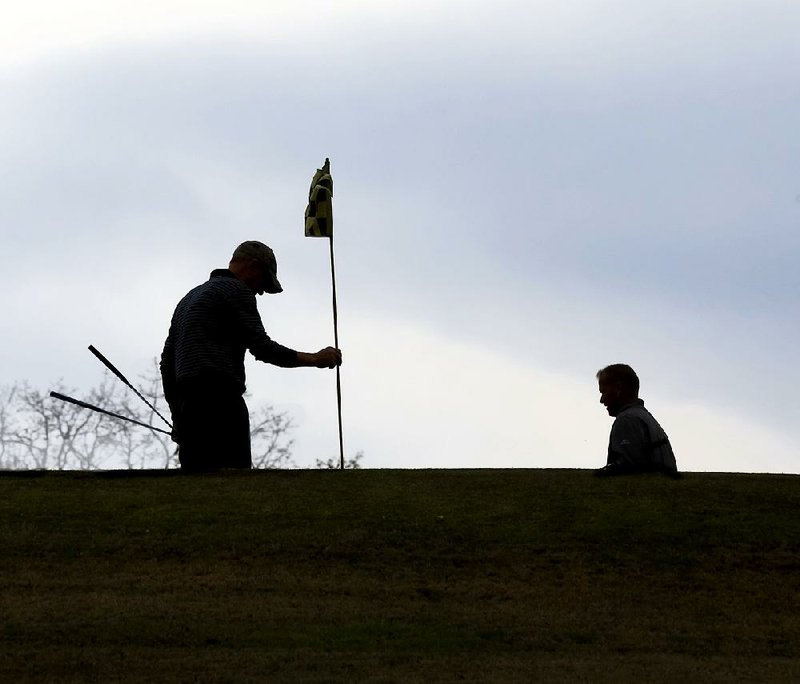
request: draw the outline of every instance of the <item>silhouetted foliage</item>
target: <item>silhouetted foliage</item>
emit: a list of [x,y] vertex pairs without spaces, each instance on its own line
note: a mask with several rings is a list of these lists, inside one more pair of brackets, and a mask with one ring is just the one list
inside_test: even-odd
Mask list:
[[[341,465],[341,459],[332,457],[326,460],[316,459],[315,463],[315,467],[321,469],[340,469]],[[352,458],[345,458],[344,467],[346,469],[360,469],[361,467],[360,462],[364,455],[363,451],[358,451]]]
[[[168,435],[150,430],[50,397],[49,392],[33,388],[25,380],[0,388],[0,469],[95,470],[105,468],[122,468],[133,469],[178,467],[176,446]],[[271,405],[261,405],[251,411],[251,440],[254,468],[292,467],[291,451],[294,441],[288,433],[295,427],[289,414],[276,412]],[[154,411],[146,406],[111,374],[107,373],[99,386],[91,389],[88,395],[77,396],[75,388],[66,388],[61,380],[53,389],[58,392],[163,429],[168,429]],[[155,358],[150,369],[139,377],[137,389],[162,414],[170,413],[162,392],[158,365]]]

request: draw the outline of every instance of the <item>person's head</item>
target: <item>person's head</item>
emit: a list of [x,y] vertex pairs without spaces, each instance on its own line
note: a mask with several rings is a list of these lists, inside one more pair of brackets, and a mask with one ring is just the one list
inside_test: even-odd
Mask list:
[[622,408],[637,399],[640,385],[638,376],[632,368],[625,364],[612,364],[598,371],[596,375],[600,396],[600,402],[604,405],[611,416],[616,416]]
[[271,248],[258,241],[247,241],[242,243],[235,249],[230,261],[229,269],[252,290],[259,295],[265,292],[273,294],[284,291],[277,278],[277,264],[275,256]]

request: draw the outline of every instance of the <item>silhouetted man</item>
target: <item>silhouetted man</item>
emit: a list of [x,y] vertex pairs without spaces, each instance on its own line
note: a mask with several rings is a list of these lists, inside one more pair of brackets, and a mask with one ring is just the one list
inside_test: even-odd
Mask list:
[[674,476],[678,476],[675,458],[668,437],[657,421],[644,406],[644,402],[638,396],[640,383],[635,371],[626,364],[614,364],[602,369],[597,374],[601,403],[605,406],[610,416],[615,418],[611,431],[608,449],[607,465],[594,473],[600,476],[647,472],[661,472]]
[[333,368],[341,363],[341,352],[329,346],[315,353],[300,352],[273,341],[266,333],[256,305],[256,294],[283,292],[277,277],[277,264],[273,251],[260,241],[247,241],[236,247],[228,268],[212,270],[209,280],[191,290],[177,305],[163,351],[160,365],[165,396],[173,417],[173,439],[178,443],[181,468],[188,471],[204,471],[222,468],[251,468],[249,413],[243,397],[245,390],[244,356],[247,349],[258,360],[281,367],[305,367]]

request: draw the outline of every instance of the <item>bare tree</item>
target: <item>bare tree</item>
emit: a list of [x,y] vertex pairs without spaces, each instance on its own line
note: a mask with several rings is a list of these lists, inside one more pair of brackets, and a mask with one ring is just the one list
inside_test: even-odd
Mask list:
[[[326,460],[316,459],[315,464],[315,468],[326,469],[339,469],[341,466],[341,459],[332,457]],[[358,451],[352,458],[345,458],[344,467],[346,469],[360,469],[361,467],[360,462],[364,455],[363,451]]]
[[291,458],[291,450],[295,440],[288,438],[288,432],[295,427],[291,417],[285,412],[277,413],[271,405],[261,405],[251,416],[251,448],[253,467],[260,469],[269,469],[285,467],[291,467],[295,465]]
[[[145,431],[139,430],[125,447],[125,463],[127,468],[138,468],[151,467],[172,468],[179,466],[176,447],[170,436],[154,431]],[[158,360],[153,358],[149,370],[139,376],[138,390],[158,412],[164,415],[169,415],[169,410],[161,386],[161,380]],[[155,410],[145,406],[146,414],[144,418],[139,418],[150,425],[164,429],[169,428],[157,414]]]
[[[27,382],[18,382],[0,389],[0,469],[72,469],[89,470],[121,466],[129,469],[178,467],[177,450],[169,435],[145,429],[75,405],[50,398],[48,394],[32,387]],[[276,412],[272,406],[262,405],[251,413],[251,440],[254,468],[293,467],[291,452],[294,442],[289,433],[295,426],[289,414]],[[147,408],[143,419],[142,403],[111,374],[107,374],[100,385],[81,398],[92,404],[162,429],[167,428],[153,409]],[[169,414],[163,394],[157,360],[154,359],[148,371],[140,376],[137,389],[161,414]],[[75,390],[66,389],[60,381],[55,390],[74,397]]]
[[[98,469],[112,454],[129,427],[119,425],[108,416],[90,412],[71,404],[54,401],[41,391],[21,381],[2,394],[0,429],[1,468],[67,469]],[[117,391],[107,377],[99,386],[91,391],[88,402],[114,405]],[[60,381],[56,388],[63,393],[68,392]]]
[[3,437],[9,436],[15,427],[15,422],[12,407],[16,397],[17,389],[16,384],[9,387],[5,386],[0,389],[0,469],[16,469],[23,467],[22,462],[19,457],[18,450],[13,448],[9,440]]

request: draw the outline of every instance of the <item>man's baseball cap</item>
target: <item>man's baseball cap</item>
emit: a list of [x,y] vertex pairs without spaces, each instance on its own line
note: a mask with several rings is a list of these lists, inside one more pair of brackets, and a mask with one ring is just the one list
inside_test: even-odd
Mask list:
[[266,276],[265,291],[272,294],[283,292],[283,289],[277,278],[277,263],[273,250],[262,242],[256,241],[245,241],[236,248],[230,260],[252,259],[260,262],[266,266]]

